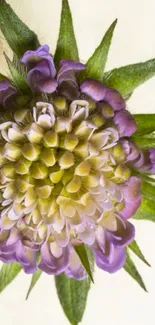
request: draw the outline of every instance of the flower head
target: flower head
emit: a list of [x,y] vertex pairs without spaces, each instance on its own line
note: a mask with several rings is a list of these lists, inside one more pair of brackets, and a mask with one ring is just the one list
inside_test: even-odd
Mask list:
[[[133,241],[135,233],[134,226],[128,221],[135,213],[141,203],[141,182],[139,178],[132,175],[130,167],[140,170],[145,169],[150,171],[154,169],[154,151],[142,152],[128,139],[136,130],[136,124],[130,113],[126,111],[124,100],[118,91],[106,87],[99,81],[88,79],[79,86],[76,74],[86,68],[82,63],[71,61],[62,61],[57,74],[48,46],[44,46],[35,51],[27,51],[21,61],[28,67],[28,82],[34,92],[40,92],[48,94],[47,101],[38,101],[34,107],[28,107],[5,115],[0,125],[1,142],[0,165],[0,197],[1,203],[0,226],[0,259],[6,263],[17,261],[22,264],[26,273],[34,273],[39,268],[49,274],[58,274],[65,272],[68,276],[78,279],[82,279],[87,275],[74,248],[74,247],[83,243],[89,246],[94,253],[97,265],[102,269],[111,273],[116,271],[124,265],[126,258],[125,247]],[[5,87],[1,82],[0,87]]]

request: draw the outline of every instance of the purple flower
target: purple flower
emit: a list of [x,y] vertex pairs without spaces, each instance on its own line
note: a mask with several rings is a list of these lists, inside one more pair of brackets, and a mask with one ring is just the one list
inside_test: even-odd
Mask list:
[[119,111],[120,110],[125,109],[125,102],[120,93],[117,91],[113,89],[108,88],[102,83],[101,82],[96,80],[88,79],[82,83],[81,88],[82,93],[83,93],[87,95],[91,98],[95,100],[97,102],[104,102],[110,105],[115,111]]
[[108,234],[101,228],[98,229],[97,237],[96,241],[92,248],[93,251],[95,255],[96,261],[97,266],[103,270],[110,273],[113,273],[117,271],[124,266],[126,259],[126,253],[123,247],[119,247],[115,246],[109,238]]
[[116,112],[114,119],[114,122],[118,128],[119,132],[121,137],[129,137],[133,135],[136,132],[137,128],[136,123],[134,119],[130,113],[128,111],[124,110],[122,111]]
[[69,263],[69,251],[68,247],[62,248],[58,246],[58,245],[54,243],[48,244],[49,243],[44,243],[41,248],[42,258],[40,265],[39,263],[39,268],[49,274],[57,275],[65,271],[65,270]]
[[[75,250],[76,245],[87,245],[93,251],[97,266],[110,273],[116,272],[125,265],[126,257],[125,249],[135,238],[135,228],[128,219],[134,216],[141,203],[141,182],[140,178],[133,176],[132,172],[133,168],[139,172],[155,173],[155,149],[141,150],[129,139],[136,131],[136,124],[131,114],[126,111],[125,101],[117,90],[109,88],[97,80],[86,79],[80,86],[77,78],[78,74],[87,67],[81,63],[63,59],[57,72],[53,60],[49,52],[49,48],[46,44],[35,51],[27,51],[22,58],[22,63],[27,67],[29,84],[33,92],[39,92],[46,93],[47,102],[37,102],[32,109],[17,110],[10,115],[6,114],[0,124],[1,144],[2,148],[0,162],[1,171],[0,182],[1,209],[0,214],[0,259],[5,263],[19,262],[26,273],[35,273],[38,268],[48,274],[58,275],[64,272],[67,276],[79,280],[86,278],[87,274]],[[0,104],[3,106],[16,95],[16,90],[7,82],[0,82]],[[38,256],[41,260],[38,266]]]
[[122,187],[125,203],[125,208],[121,212],[121,216],[122,216],[126,219],[132,218],[131,217],[135,214],[141,203],[141,199],[142,199],[140,192],[141,188],[141,180],[137,177],[131,177]]
[[126,158],[129,165],[133,166],[134,168],[140,172],[151,173],[149,174],[154,174],[155,170],[155,158],[154,160],[155,155],[155,151],[154,149],[144,150],[140,150],[133,142],[126,140],[122,140],[121,143],[126,154]]
[[52,93],[56,90],[57,86],[57,82],[54,78],[56,75],[56,70],[55,68],[53,59],[49,52],[49,47],[48,45],[44,45],[36,50],[37,51],[27,51],[24,55],[21,61],[27,68],[28,70],[28,77],[29,85],[35,90],[39,90],[46,93]]
[[81,63],[68,60],[64,60],[60,62],[60,69],[56,79],[56,71],[53,59],[49,52],[49,45],[45,45],[34,51],[27,51],[24,55],[21,61],[28,69],[28,78],[29,84],[33,90],[39,90],[44,93],[54,93],[59,85],[59,92],[67,96],[71,96],[71,92],[73,97],[79,96],[78,95],[76,76],[76,72],[81,71],[86,68],[85,65],[81,64]]
[[13,99],[13,98],[16,94],[17,92],[15,88],[11,85],[9,81],[5,80],[7,81],[1,81],[0,84],[0,106],[6,107],[9,101]]

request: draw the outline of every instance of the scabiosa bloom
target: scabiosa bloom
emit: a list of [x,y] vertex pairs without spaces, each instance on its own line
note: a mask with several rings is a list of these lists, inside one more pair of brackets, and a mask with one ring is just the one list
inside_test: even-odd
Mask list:
[[[77,78],[78,73],[87,67],[79,62],[65,60],[60,62],[60,68],[57,73],[53,59],[49,52],[49,47],[45,45],[36,51],[29,51],[25,53],[21,61],[27,67],[28,75],[28,82],[35,96],[43,94],[47,101],[36,101],[35,105],[10,113],[6,112],[0,124],[1,141],[0,164],[0,198],[1,202],[0,223],[0,259],[6,263],[17,261],[22,265],[26,273],[34,273],[38,268],[49,274],[57,275],[64,272],[69,276],[80,280],[87,276],[74,247],[83,243],[89,246],[93,252],[98,266],[102,269],[111,273],[120,269],[125,263],[126,257],[125,248],[133,241],[135,234],[134,226],[127,220],[134,215],[141,203],[141,182],[139,178],[131,174],[131,167],[138,170],[154,171],[154,150],[146,152],[141,151],[129,139],[136,130],[136,124],[130,113],[126,111],[125,102],[119,92],[113,89],[106,88],[101,82],[89,79],[79,85]],[[16,91],[10,84],[0,83],[0,96],[2,105]]]

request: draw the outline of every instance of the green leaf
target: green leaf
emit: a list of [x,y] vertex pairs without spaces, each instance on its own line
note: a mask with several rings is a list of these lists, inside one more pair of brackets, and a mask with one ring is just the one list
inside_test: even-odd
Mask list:
[[135,253],[135,255],[137,255],[141,260],[142,261],[148,266],[150,267],[151,266],[145,258],[140,248],[135,240],[129,245],[129,249]]
[[94,283],[93,277],[91,264],[90,262],[90,258],[87,250],[85,245],[84,244],[80,244],[82,245],[74,246],[74,248],[79,257],[82,264],[90,278],[90,280]]
[[144,135],[152,133],[154,130],[155,132],[155,114],[135,114],[134,117],[135,120],[137,125],[137,130],[135,136],[140,135]]
[[0,292],[2,292],[15,278],[21,270],[22,268],[20,264],[16,263],[11,263],[13,264],[4,264],[1,269],[0,272]]
[[148,61],[140,63],[125,66],[118,68],[117,68],[106,73],[105,74],[103,80],[104,84],[109,87],[114,88],[119,91],[122,95],[122,96],[126,96],[130,94],[132,92],[139,86],[151,78],[155,75],[155,59],[153,59]]
[[72,17],[69,5],[67,0],[62,0],[62,6],[61,19],[59,35],[56,50],[54,59],[57,66],[58,66],[60,61],[65,59],[79,61],[78,48],[77,49],[76,39],[74,33]]
[[81,82],[84,78],[90,78],[102,81],[103,79],[105,66],[106,64],[109,51],[113,34],[117,21],[117,19],[116,19],[107,31],[102,40],[100,44],[91,57],[86,64],[87,68],[84,72],[80,74],[80,78]]
[[39,47],[39,42],[37,37],[35,33],[30,30],[18,17],[9,4],[7,4],[5,0],[0,0],[0,28],[7,41],[13,52],[17,54],[18,57],[22,57],[24,53],[28,50],[34,50]]
[[34,287],[39,279],[42,273],[41,269],[40,271],[39,269],[32,277],[30,285],[26,298],[26,301],[28,299],[31,292]]
[[154,200],[155,198],[155,187],[154,185],[149,183],[145,181],[143,181],[142,184],[141,188],[141,192],[144,196],[146,198]]
[[25,68],[20,62],[17,57],[14,57],[14,59],[12,62],[9,58],[6,54],[7,53],[4,53],[6,61],[8,65],[13,81],[14,85],[16,88],[24,93],[30,93],[31,91],[29,85],[28,87],[27,78],[27,74]]
[[129,254],[128,250],[127,253],[127,258],[126,263],[124,267],[125,271],[140,285],[142,289],[147,292],[147,290],[142,278],[137,269]]
[[141,220],[146,220],[150,221],[155,222],[155,200],[152,200],[148,198],[144,197],[143,198],[142,203],[140,207],[136,213],[134,217],[134,219]]
[[78,281],[67,277],[64,273],[60,275],[55,277],[55,282],[59,299],[65,314],[72,325],[78,325],[81,321],[85,310],[87,298],[90,287],[90,280],[86,279],[82,281]]
[[133,136],[132,138],[134,142],[134,144],[135,142],[137,146],[142,149],[146,149],[155,148],[155,134],[154,132],[152,133],[144,136],[140,135],[138,136]]

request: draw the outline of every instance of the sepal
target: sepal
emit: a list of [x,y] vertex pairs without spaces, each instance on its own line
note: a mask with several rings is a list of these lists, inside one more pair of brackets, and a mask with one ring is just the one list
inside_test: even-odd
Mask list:
[[155,59],[153,59],[148,61],[140,63],[133,64],[114,69],[108,72],[106,72],[103,78],[103,83],[108,87],[113,88],[117,90],[121,93],[121,95],[125,97],[129,95],[131,93],[138,87],[142,84],[144,83],[155,75]]
[[59,34],[56,50],[54,58],[56,65],[59,66],[60,61],[63,60],[70,60],[79,61],[78,49],[74,32],[73,22],[72,20],[72,16],[69,5],[68,0],[63,0],[62,3],[62,7],[61,18]]
[[17,263],[13,263],[9,264],[3,264],[2,268],[0,270],[0,292],[2,292],[16,277],[22,269],[21,265]]
[[140,285],[142,289],[147,292],[147,290],[143,280],[134,263],[130,256],[128,249],[127,250],[127,254],[126,265],[125,263],[124,269],[136,282]]
[[35,33],[28,28],[19,18],[13,10],[9,4],[7,4],[5,0],[0,0],[0,28],[9,45],[13,51],[13,52],[17,54],[18,57],[22,57],[24,53],[28,50],[35,50],[38,46],[39,48],[39,42],[37,37]]

